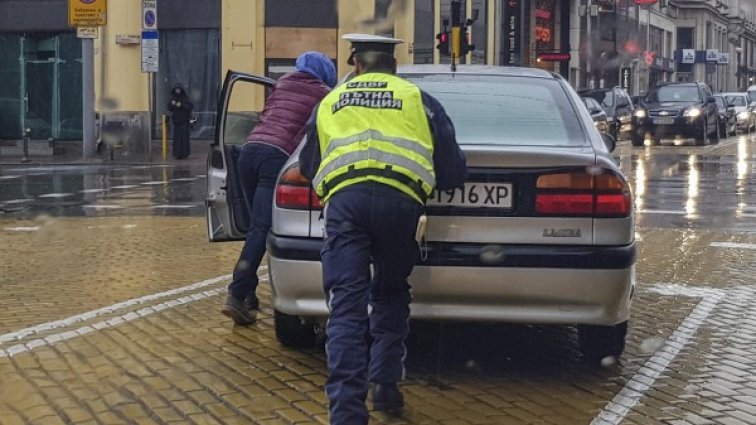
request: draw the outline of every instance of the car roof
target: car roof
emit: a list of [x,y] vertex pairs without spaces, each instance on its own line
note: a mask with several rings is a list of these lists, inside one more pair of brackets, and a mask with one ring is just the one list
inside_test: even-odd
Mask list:
[[415,74],[454,74],[477,75],[488,75],[553,79],[560,78],[557,74],[536,68],[515,67],[505,66],[471,65],[458,65],[456,71],[452,71],[449,64],[433,65],[428,64],[426,65],[407,65],[399,66],[397,73],[402,75]]

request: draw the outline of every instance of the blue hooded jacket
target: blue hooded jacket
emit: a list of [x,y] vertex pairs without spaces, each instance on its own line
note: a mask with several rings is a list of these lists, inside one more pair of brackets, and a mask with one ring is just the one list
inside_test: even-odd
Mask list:
[[304,72],[309,74],[319,79],[332,88],[336,85],[337,79],[336,70],[332,60],[323,53],[311,51],[301,54],[297,59],[295,65],[297,71]]

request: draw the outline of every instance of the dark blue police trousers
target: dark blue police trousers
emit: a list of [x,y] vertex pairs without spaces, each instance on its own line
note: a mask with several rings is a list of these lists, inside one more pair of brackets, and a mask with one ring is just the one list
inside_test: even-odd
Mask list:
[[[352,185],[337,192],[328,202],[325,212],[325,225],[326,239],[321,254],[324,287],[330,311],[326,330],[327,334],[326,349],[329,373],[325,388],[330,401],[330,424],[368,424],[368,413],[365,403],[368,390],[368,381],[378,383],[396,383],[404,378],[405,341],[409,330],[409,304],[411,299],[410,288],[407,279],[418,258],[419,250],[415,238],[417,222],[424,209],[418,202],[390,186],[378,183],[370,182]],[[372,345],[368,348],[366,337],[368,329],[372,338]],[[374,264],[371,278],[370,263]]]

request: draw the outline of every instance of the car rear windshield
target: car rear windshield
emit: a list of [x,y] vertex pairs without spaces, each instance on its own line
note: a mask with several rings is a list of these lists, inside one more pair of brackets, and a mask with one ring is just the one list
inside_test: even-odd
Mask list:
[[671,85],[659,87],[655,90],[650,92],[646,100],[649,102],[700,102],[701,100],[699,91],[697,86],[693,85]]
[[748,106],[747,104],[746,97],[744,96],[728,96],[727,99],[728,104],[734,106]]
[[571,146],[588,144],[581,128],[578,116],[564,89],[558,81],[541,78],[524,77],[436,74],[406,76],[423,90],[440,101],[455,126],[458,142],[464,144],[554,146]]
[[587,91],[585,92],[581,92],[582,96],[590,97],[594,99],[599,102],[602,107],[610,107],[614,105],[614,93],[611,91]]

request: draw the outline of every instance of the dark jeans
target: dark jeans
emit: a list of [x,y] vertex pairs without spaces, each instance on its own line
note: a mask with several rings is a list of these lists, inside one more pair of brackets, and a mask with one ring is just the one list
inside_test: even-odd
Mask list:
[[[332,196],[327,205],[325,215],[326,240],[321,254],[324,288],[330,311],[326,329],[327,335],[326,349],[329,374],[325,389],[330,401],[330,424],[368,424],[368,412],[365,404],[368,388],[367,382],[396,383],[404,378],[405,341],[409,331],[408,321],[410,312],[410,287],[407,280],[418,258],[419,250],[414,237],[422,206],[411,198],[387,186],[376,183],[363,183],[343,189]],[[368,329],[373,340],[369,348],[365,339]],[[372,278],[370,268],[371,261],[375,270]],[[368,305],[373,308],[368,316]]]
[[250,215],[250,225],[245,243],[233,273],[233,279],[229,286],[229,294],[239,298],[245,298],[254,294],[258,283],[257,271],[259,267],[266,250],[266,238],[271,226],[272,204],[274,198],[275,182],[278,174],[288,158],[284,152],[276,148],[258,143],[247,143],[242,148],[238,158],[237,165],[238,178],[241,183],[245,201]]

